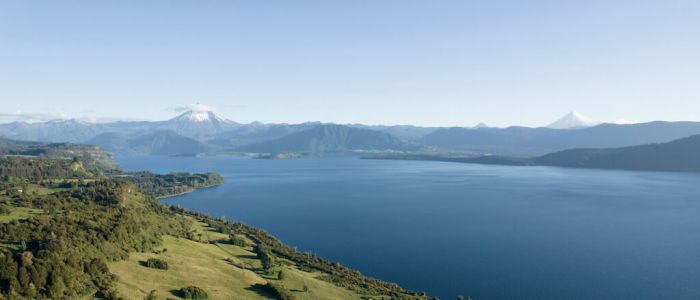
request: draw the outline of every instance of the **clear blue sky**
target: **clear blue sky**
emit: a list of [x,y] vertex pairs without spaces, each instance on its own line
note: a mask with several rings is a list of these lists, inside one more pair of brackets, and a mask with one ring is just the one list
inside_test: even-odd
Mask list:
[[472,125],[482,121],[492,125],[545,125],[572,109],[602,120],[700,120],[700,1],[465,1],[105,1],[0,1],[0,113],[60,113],[75,117],[147,119],[166,119],[176,114],[174,108],[197,102],[213,106],[219,114],[236,121],[292,122],[323,121],[346,123],[440,125]]

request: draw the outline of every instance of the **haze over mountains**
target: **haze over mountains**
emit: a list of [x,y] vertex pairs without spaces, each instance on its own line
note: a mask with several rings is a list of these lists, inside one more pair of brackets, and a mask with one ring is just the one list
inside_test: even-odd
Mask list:
[[220,117],[205,106],[195,106],[190,110],[166,121],[123,121],[107,123],[91,123],[74,120],[61,120],[38,123],[17,122],[0,125],[0,136],[19,140],[53,142],[63,142],[97,144],[111,152],[124,155],[144,155],[148,154],[173,155],[232,152],[261,153],[306,152],[316,154],[358,153],[458,153],[477,156],[484,155],[537,156],[557,151],[576,148],[611,148],[668,142],[700,133],[700,122],[653,122],[637,124],[617,124],[603,123],[578,113],[572,112],[546,127],[537,128],[514,126],[503,128],[488,127],[484,123],[474,127],[423,127],[407,125],[387,126],[377,126],[358,124],[341,125],[312,122],[297,124],[267,124],[258,122],[242,124]]

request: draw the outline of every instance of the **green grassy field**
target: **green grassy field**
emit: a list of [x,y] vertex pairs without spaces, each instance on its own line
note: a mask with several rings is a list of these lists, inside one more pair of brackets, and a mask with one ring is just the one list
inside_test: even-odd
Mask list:
[[[128,260],[108,264],[110,270],[119,277],[117,288],[121,295],[127,299],[142,299],[152,290],[157,290],[159,297],[178,297],[173,292],[185,286],[194,285],[202,288],[209,294],[211,299],[268,299],[248,288],[256,283],[264,283],[265,281],[252,271],[236,268],[229,264],[225,259],[230,256],[215,245],[196,242],[185,239],[165,236],[163,246],[167,251],[161,254],[145,253],[133,253]],[[144,267],[140,263],[152,257],[156,257],[167,261],[170,266],[168,270],[161,270]]]
[[43,213],[42,209],[37,209],[22,207],[11,207],[11,212],[6,215],[0,215],[0,224],[9,222],[13,220],[17,220],[26,219]]
[[[210,299],[274,299],[271,295],[251,287],[257,283],[273,282],[281,285],[293,293],[296,299],[361,299],[360,295],[315,278],[321,274],[304,272],[289,263],[279,267],[285,273],[282,280],[277,280],[277,274],[264,274],[260,271],[261,265],[251,247],[244,248],[223,242],[215,242],[228,239],[228,235],[212,231],[202,223],[195,223],[192,230],[201,234],[201,242],[165,235],[162,248],[167,250],[160,253],[132,253],[128,260],[109,263],[110,271],[119,277],[117,287],[121,295],[127,299],[142,299],[152,290],[156,290],[159,298],[179,298],[177,291],[181,287],[192,285],[203,288],[209,295]],[[169,270],[149,269],[141,264],[149,258],[158,258],[169,262]]]

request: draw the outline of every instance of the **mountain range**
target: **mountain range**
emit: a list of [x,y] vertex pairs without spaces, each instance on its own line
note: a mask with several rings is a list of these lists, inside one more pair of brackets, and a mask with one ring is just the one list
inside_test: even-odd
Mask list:
[[306,152],[323,154],[327,153],[352,152],[372,152],[415,151],[420,150],[420,145],[402,140],[388,133],[374,130],[340,125],[329,124],[323,124],[303,131],[292,133],[276,139],[251,144],[240,147],[240,150],[248,152]]
[[468,129],[464,128],[441,128],[425,136],[418,140],[421,144],[443,149],[483,152],[489,154],[523,156],[535,156],[557,151],[574,148],[607,148],[631,146],[644,144],[668,142],[677,139],[700,133],[700,122],[667,122],[657,121],[648,123],[632,124],[610,124],[606,123],[591,127],[576,129],[554,129],[541,127],[537,128],[521,127]]
[[59,120],[40,123],[29,123],[17,122],[0,125],[0,136],[18,140],[52,142],[86,143],[99,145],[113,153],[128,155],[156,154],[161,155],[231,152],[246,153],[250,152],[259,153],[307,152],[315,154],[350,153],[461,153],[475,156],[486,155],[504,155],[520,157],[531,157],[573,148],[613,148],[667,142],[700,133],[700,122],[655,122],[635,124],[621,124],[601,123],[578,113],[571,113],[546,127],[535,128],[518,126],[503,128],[489,127],[483,124],[473,127],[424,127],[407,125],[381,126],[354,124],[347,125],[312,122],[297,124],[269,124],[257,122],[244,124],[225,119],[206,109],[192,109],[166,121],[123,121],[107,123],[91,123],[74,120]]

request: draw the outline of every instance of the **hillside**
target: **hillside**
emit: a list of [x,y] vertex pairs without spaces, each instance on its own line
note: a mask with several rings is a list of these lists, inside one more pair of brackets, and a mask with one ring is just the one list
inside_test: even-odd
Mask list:
[[534,164],[541,165],[571,167],[616,169],[638,170],[700,172],[700,135],[695,135],[690,137],[666,143],[644,145],[620,148],[604,149],[572,149],[546,155],[533,159]]
[[440,155],[421,154],[390,155],[367,157],[371,159],[429,160],[438,161],[519,166],[552,166],[582,168],[618,169],[629,170],[688,172],[700,172],[700,134],[665,143],[659,143],[617,148],[584,148],[565,150],[531,158],[495,155],[491,155],[476,157],[464,157]]
[[335,153],[385,151],[414,151],[420,148],[418,145],[403,141],[387,133],[366,129],[357,128],[340,125],[319,125],[310,129],[292,134],[276,139],[240,147],[238,151],[255,152],[266,152],[270,153],[287,152]]
[[[310,253],[302,253],[284,244],[264,231],[244,225],[162,204],[157,198],[141,193],[139,187],[149,194],[160,195],[182,188],[197,188],[219,183],[221,178],[215,174],[183,174],[157,175],[142,173],[80,179],[62,178],[45,179],[30,173],[16,172],[12,182],[0,177],[0,299],[179,299],[191,297],[192,293],[210,299],[428,299],[422,295],[403,290],[399,286],[363,276],[358,272],[320,258]],[[53,169],[52,174],[59,175],[64,166],[42,161],[42,165]],[[33,160],[47,160],[34,156]]]

